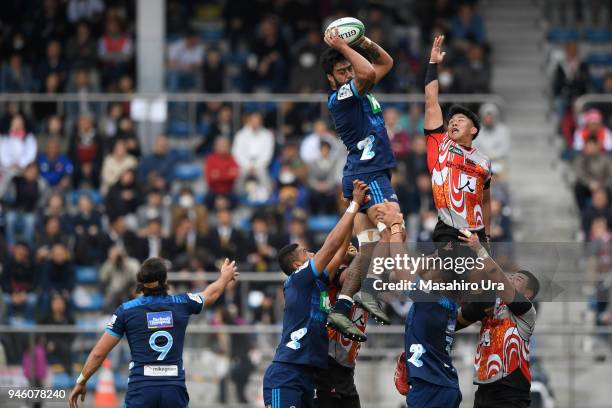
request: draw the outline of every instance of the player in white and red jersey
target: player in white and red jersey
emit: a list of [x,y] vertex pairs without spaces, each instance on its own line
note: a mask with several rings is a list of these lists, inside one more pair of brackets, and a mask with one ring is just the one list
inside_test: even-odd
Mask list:
[[438,101],[439,87],[437,76],[437,65],[443,61],[445,53],[440,50],[445,36],[437,36],[434,41],[425,79],[425,97],[426,101],[425,118],[425,133],[427,137],[427,160],[432,179],[432,190],[439,221],[434,231],[433,238],[439,250],[447,247],[448,242],[458,243],[459,229],[466,228],[478,234],[483,241],[487,240],[490,223],[490,197],[491,165],[490,160],[471,144],[477,136],[480,129],[478,116],[465,107],[455,105],[450,108],[448,126],[444,127],[442,111]]
[[479,302],[466,303],[459,309],[457,319],[457,330],[468,326],[477,321],[482,322],[475,358],[474,384],[478,385],[475,397],[474,408],[525,408],[530,406],[530,397],[531,377],[529,361],[529,343],[535,327],[536,312],[532,302],[539,290],[539,281],[530,271],[521,270],[508,277],[483,248],[475,234],[467,238],[460,237],[483,260],[486,277],[492,281],[504,284],[504,289],[497,292],[493,303]]

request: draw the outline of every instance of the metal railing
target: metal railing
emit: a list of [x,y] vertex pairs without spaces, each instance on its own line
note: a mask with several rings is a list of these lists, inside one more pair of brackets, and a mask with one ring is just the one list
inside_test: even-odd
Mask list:
[[577,98],[574,103],[575,112],[581,112],[586,104],[593,103],[612,103],[612,94],[586,94]]

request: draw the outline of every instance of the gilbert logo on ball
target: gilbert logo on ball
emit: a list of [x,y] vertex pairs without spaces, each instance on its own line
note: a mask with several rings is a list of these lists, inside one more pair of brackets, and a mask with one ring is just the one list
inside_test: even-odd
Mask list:
[[350,45],[354,44],[361,38],[362,38],[365,32],[365,27],[363,23],[359,20],[355,18],[351,17],[345,17],[336,20],[329,24],[325,31],[327,33],[329,30],[337,28],[338,29],[340,38]]

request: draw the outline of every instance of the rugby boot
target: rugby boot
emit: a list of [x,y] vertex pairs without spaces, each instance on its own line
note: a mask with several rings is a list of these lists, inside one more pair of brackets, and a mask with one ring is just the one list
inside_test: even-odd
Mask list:
[[369,313],[369,317],[373,318],[377,322],[384,325],[388,325],[391,323],[389,318],[386,314],[381,308],[380,305],[373,295],[365,291],[361,291],[354,296],[354,301],[358,304]]
[[350,318],[340,312],[333,311],[329,313],[327,320],[327,326],[334,328],[336,330],[348,338],[359,342],[363,342],[367,341],[367,337],[364,333],[360,331]]

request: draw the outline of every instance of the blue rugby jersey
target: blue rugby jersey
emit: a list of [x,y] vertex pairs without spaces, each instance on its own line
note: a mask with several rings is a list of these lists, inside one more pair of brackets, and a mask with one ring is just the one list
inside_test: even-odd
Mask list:
[[381,106],[370,92],[360,97],[352,80],[335,91],[330,91],[328,98],[328,106],[336,131],[348,150],[348,155],[343,174],[347,176],[381,171],[395,167],[396,163],[384,122]]
[[128,341],[131,353],[130,371],[128,380],[130,388],[160,385],[176,385],[185,387],[185,375],[182,357],[185,334],[190,315],[200,313],[204,305],[204,300],[200,294],[185,293],[176,295],[148,296],[143,296],[124,303],[117,308],[106,328],[107,333],[120,338],[125,334]]
[[436,385],[459,388],[457,372],[452,364],[452,360],[450,355],[454,338],[458,306],[454,301],[442,295],[433,292],[427,293],[419,289],[419,279],[417,279],[415,289],[410,291],[410,296],[413,301],[407,316],[405,328],[405,348],[408,372],[410,378],[418,378]]
[[328,340],[326,325],[327,315],[330,308],[329,299],[326,288],[327,272],[319,275],[312,258],[290,275],[284,284],[284,294],[285,300],[282,335],[273,361],[327,368]]

